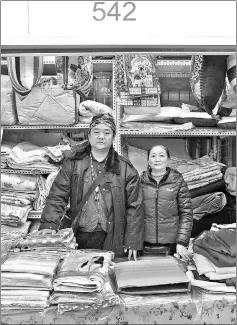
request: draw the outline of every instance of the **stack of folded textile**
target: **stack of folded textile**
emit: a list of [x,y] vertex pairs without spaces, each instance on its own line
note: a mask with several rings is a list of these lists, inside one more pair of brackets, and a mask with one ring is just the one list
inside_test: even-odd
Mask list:
[[223,178],[223,173],[222,175],[221,169],[224,165],[213,160],[208,156],[204,156],[195,160],[188,161],[177,159],[173,159],[170,165],[170,167],[174,168],[182,174],[184,179],[187,183],[189,190],[205,186],[211,183],[213,183]]
[[2,142],[1,147],[1,169],[6,168],[7,166],[7,159],[12,149],[16,144],[17,143],[11,142]]
[[54,165],[49,163],[49,159],[46,154],[46,150],[43,148],[35,145],[26,141],[23,141],[15,146],[12,150],[7,159],[7,163],[9,167],[13,169],[28,170],[32,171],[34,170],[42,172],[52,172],[58,170],[58,167],[54,166]]
[[100,250],[81,251],[77,250],[71,252],[64,260],[60,267],[54,282],[54,292],[50,299],[50,304],[58,304],[58,309],[60,313],[72,310],[90,310],[117,304],[119,300],[118,296],[114,294],[108,275],[110,263],[113,256],[113,252],[99,251]]
[[62,145],[50,146],[46,146],[44,147],[45,151],[45,155],[49,157],[52,161],[57,162],[62,161],[64,157],[64,153],[65,151],[69,151],[71,150],[71,146],[68,144],[66,145]]
[[196,278],[197,282],[192,284],[201,286],[208,290],[219,291],[234,292],[236,285],[236,229],[220,228],[222,229],[216,230],[205,231],[193,240],[193,248],[194,254],[193,259],[195,263],[197,271]]
[[103,113],[108,113],[112,115],[113,115],[113,111],[112,108],[108,107],[108,106],[98,102],[89,100],[87,100],[80,103],[79,108],[79,122],[82,123],[90,124],[91,120],[92,120],[93,116]]
[[19,248],[20,250],[49,251],[65,252],[70,251],[75,249],[77,245],[72,228],[66,228],[58,231],[57,233],[53,232],[46,235],[41,234],[37,231],[30,233],[19,239],[14,248]]
[[18,310],[40,311],[49,306],[49,296],[52,289],[53,279],[60,260],[60,255],[56,252],[39,252],[36,254],[33,252],[21,252],[17,253],[12,253],[2,265],[1,268],[1,312],[9,314]]

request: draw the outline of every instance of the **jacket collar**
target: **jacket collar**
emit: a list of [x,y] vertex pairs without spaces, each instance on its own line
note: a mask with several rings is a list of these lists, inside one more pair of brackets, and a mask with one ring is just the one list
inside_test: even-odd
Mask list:
[[[151,169],[148,165],[146,172],[145,170],[142,175],[142,179],[147,183],[151,183],[155,184],[156,182],[152,176],[151,173]],[[165,182],[167,179],[171,171],[170,167],[168,167],[167,166],[166,171],[164,175],[161,180],[163,182]]]
[[[105,167],[106,171],[120,175],[120,163],[118,154],[114,149],[112,145],[111,147],[108,154],[108,158],[106,162]],[[84,147],[75,153],[75,155],[70,159],[75,160],[81,160],[86,157],[89,157],[89,155],[91,151],[91,146],[89,142],[88,143],[85,147]]]

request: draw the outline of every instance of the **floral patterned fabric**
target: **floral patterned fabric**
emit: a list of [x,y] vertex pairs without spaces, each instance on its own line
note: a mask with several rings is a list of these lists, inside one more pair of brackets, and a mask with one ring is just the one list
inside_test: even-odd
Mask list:
[[56,308],[51,308],[45,313],[28,313],[12,315],[7,315],[2,313],[2,323],[9,324],[100,324],[236,324],[236,299],[234,294],[222,295],[224,294],[209,294],[204,291],[193,289],[192,295],[153,296],[149,296],[145,298],[141,297],[136,299],[129,297],[124,300],[124,304],[111,307],[103,308],[99,310],[92,310],[82,309],[75,312],[72,311],[59,315]]

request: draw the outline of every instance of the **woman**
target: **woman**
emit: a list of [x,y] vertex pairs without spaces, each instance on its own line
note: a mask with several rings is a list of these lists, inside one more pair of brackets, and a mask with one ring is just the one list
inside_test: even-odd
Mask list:
[[145,224],[144,246],[146,247],[159,249],[160,246],[168,246],[171,254],[177,253],[182,259],[188,259],[189,254],[187,248],[191,233],[193,221],[192,205],[188,187],[181,174],[177,171],[168,167],[170,156],[169,150],[164,146],[158,145],[151,148],[148,153],[148,169],[141,174],[141,182],[144,200]]

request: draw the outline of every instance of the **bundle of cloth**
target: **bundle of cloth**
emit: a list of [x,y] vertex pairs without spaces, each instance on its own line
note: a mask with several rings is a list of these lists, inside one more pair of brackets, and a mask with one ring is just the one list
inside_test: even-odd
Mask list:
[[196,280],[202,282],[194,282],[194,285],[200,285],[206,289],[216,291],[235,292],[236,284],[236,226],[226,227],[215,227],[216,230],[204,231],[197,237],[193,241],[193,249],[194,253],[193,258],[198,273],[193,275]]
[[170,162],[170,167],[174,168],[180,172],[187,183],[189,190],[205,186],[211,183],[213,183],[223,178],[223,174],[221,170],[225,165],[221,163],[215,161],[207,155],[202,157],[195,160],[188,161],[177,159],[173,159],[171,163]]
[[35,231],[27,234],[23,236],[17,241],[12,249],[18,248],[23,251],[25,250],[40,251],[46,251],[67,252],[76,249],[77,245],[72,228],[66,228],[58,231],[57,233],[54,231],[46,236],[39,233],[39,231]]
[[111,286],[109,278],[109,270],[111,261],[114,256],[113,252],[94,250],[77,250],[75,251],[71,251],[64,259],[59,269],[53,284],[54,291],[50,298],[50,304],[58,304],[59,313],[63,313],[72,310],[85,310],[96,309],[117,304],[119,302],[119,298],[114,292]]
[[42,311],[49,306],[49,296],[52,289],[55,273],[61,258],[59,253],[55,252],[38,252],[36,255],[35,252],[19,252],[17,253],[11,253],[1,267],[1,312],[9,314],[18,311]]
[[89,100],[87,100],[80,103],[79,108],[79,122],[81,123],[90,124],[91,121],[93,116],[103,113],[108,113],[112,115],[113,115],[113,109],[108,106],[98,102]]
[[1,143],[1,169],[2,169],[7,167],[7,160],[11,151],[13,147],[15,147],[17,143],[6,141]]
[[[46,172],[50,173],[51,172],[58,170],[58,167],[54,165],[49,162],[49,155],[52,159],[52,155],[49,154],[50,149],[46,150],[44,147],[40,147],[26,141],[19,142],[15,147],[13,147],[7,159],[7,164],[10,168],[15,169],[35,171]],[[57,158],[61,159],[61,154]]]

